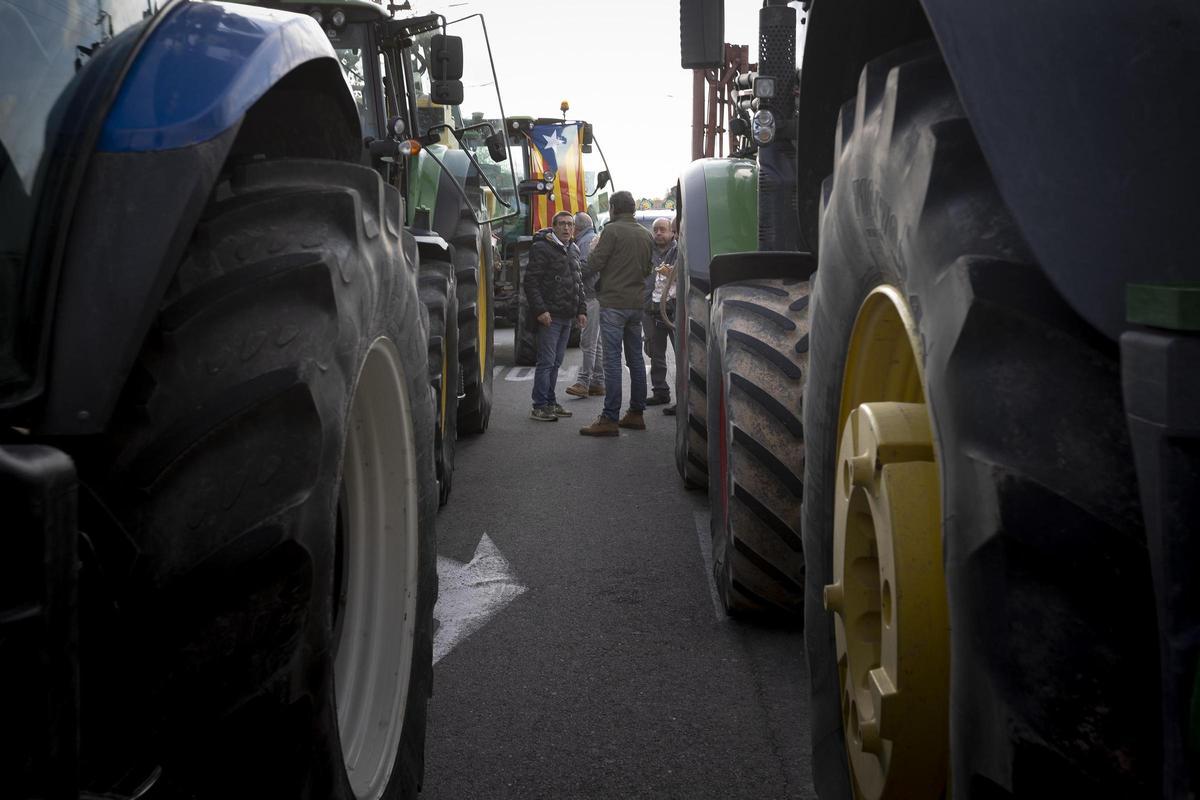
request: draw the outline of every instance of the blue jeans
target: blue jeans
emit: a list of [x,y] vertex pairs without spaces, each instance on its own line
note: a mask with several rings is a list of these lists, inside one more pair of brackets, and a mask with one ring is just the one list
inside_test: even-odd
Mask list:
[[640,412],[645,410],[647,388],[644,358],[642,354],[642,326],[643,314],[641,309],[602,308],[600,316],[606,391],[603,412],[604,416],[614,421],[618,420],[622,399],[622,378],[621,355],[623,350],[631,379],[630,410]]
[[571,319],[552,318],[550,325],[546,327],[537,322],[537,356],[532,393],[532,404],[536,408],[557,403],[555,389],[559,369],[563,361],[569,339],[572,323]]

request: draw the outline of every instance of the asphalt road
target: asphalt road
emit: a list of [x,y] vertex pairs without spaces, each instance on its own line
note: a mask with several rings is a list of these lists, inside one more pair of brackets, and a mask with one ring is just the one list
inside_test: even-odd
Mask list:
[[494,408],[487,433],[459,441],[453,494],[438,518],[441,627],[426,750],[424,798],[439,800],[486,798],[813,798],[807,736],[807,683],[801,630],[729,620],[718,608],[707,565],[707,502],[702,494],[684,490],[673,462],[674,419],[648,408],[646,432],[623,431],[618,439],[591,439],[577,434],[601,409],[602,398],[572,399],[562,392],[581,360],[579,349],[569,349],[558,400],[576,416],[553,423],[528,420],[533,368],[512,368],[512,330],[498,330]]

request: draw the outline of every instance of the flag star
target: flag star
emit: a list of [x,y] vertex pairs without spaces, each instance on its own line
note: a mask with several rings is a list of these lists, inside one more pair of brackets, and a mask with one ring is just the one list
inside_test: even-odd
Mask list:
[[568,143],[566,138],[556,129],[543,136],[547,148],[556,149]]

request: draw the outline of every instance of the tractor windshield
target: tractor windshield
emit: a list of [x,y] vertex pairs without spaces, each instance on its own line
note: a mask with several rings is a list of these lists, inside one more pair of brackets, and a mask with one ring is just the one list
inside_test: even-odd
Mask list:
[[493,158],[487,142],[494,132],[493,147],[506,152],[503,128],[504,112],[494,70],[484,18],[477,14],[449,23],[446,28],[446,34],[463,37],[463,52],[472,55],[465,60],[462,81],[464,91],[462,104],[452,106],[435,105],[430,99],[431,81],[428,68],[432,36],[441,31],[437,30],[418,35],[408,53],[412,70],[416,97],[418,134],[425,134],[438,125],[450,126],[456,133],[442,128],[439,141],[444,147],[465,149],[471,154],[486,180],[481,179],[488,205],[488,221],[495,221],[517,214],[517,172],[523,165],[509,153],[507,158],[498,161]]
[[7,401],[29,385],[40,344],[45,292],[51,278],[44,262],[49,258],[51,236],[62,236],[52,223],[61,216],[59,206],[73,181],[69,170],[85,161],[89,134],[96,134],[111,83],[142,22],[167,3],[151,0],[0,0],[0,401]]
[[377,107],[378,93],[369,89],[377,79],[370,72],[377,66],[371,63],[368,47],[368,32],[366,24],[352,24],[338,31],[327,31],[331,40],[348,86],[357,106],[363,135],[375,138],[380,136],[380,126],[383,115]]

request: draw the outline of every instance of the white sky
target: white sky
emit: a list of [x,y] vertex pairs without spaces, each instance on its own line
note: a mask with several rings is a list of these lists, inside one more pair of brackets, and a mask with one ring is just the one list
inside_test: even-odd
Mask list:
[[[678,0],[561,0],[555,3],[538,0],[421,0],[412,4],[417,11],[437,10],[451,20],[479,12],[485,16],[506,114],[558,118],[561,100],[570,102],[569,118],[591,121],[618,188],[630,190],[636,197],[660,197],[672,186],[691,155],[692,73],[680,68]],[[758,0],[725,0],[725,40],[730,44],[749,44],[751,61],[757,60]],[[798,38],[804,34],[805,26],[798,26]]]

